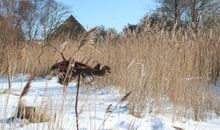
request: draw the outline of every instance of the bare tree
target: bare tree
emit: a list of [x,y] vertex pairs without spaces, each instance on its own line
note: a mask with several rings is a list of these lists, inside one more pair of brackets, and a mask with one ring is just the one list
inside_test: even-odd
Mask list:
[[209,16],[215,16],[212,14],[219,14],[220,2],[216,0],[155,0],[160,3],[160,7],[157,10],[158,12],[169,19],[174,21],[175,22],[179,23],[183,22],[188,23],[194,23],[197,27],[197,25],[201,24],[209,18],[211,17]]
[[202,23],[202,22],[206,21],[208,17],[213,16],[213,14],[219,13],[218,10],[220,7],[220,2],[215,0],[189,0],[189,4],[188,7],[189,11],[187,12],[191,13],[188,15],[192,17],[191,18],[190,21],[196,24]]
[[[14,28],[11,30],[19,30],[23,32],[18,34],[22,34],[25,39],[30,40],[37,38],[46,38],[48,34],[50,34],[63,20],[69,13],[69,9],[65,6],[59,3],[54,0],[12,0],[14,1],[8,0],[1,0],[0,3],[0,15],[6,19],[7,18],[10,23],[10,25]],[[9,20],[10,17],[10,22]]]
[[176,22],[179,23],[183,12],[184,11],[184,7],[186,3],[185,1],[181,0],[155,0],[160,3],[160,7],[156,10],[164,16],[168,17],[167,18]]
[[[17,5],[18,1],[11,1],[3,0],[1,1],[0,2],[0,13],[1,17],[0,26],[0,31],[1,35],[0,36],[1,44],[4,48],[7,44],[12,44],[10,43],[16,44],[18,40],[24,39],[23,38],[23,34],[22,29],[20,16],[16,15]],[[6,32],[8,33],[5,33]]]
[[25,34],[27,39],[31,40],[36,36],[33,36],[33,31],[36,26],[35,27],[35,22],[37,19],[36,7],[36,3],[33,3],[37,1],[31,2],[33,1],[19,1],[18,6],[18,10],[17,8],[16,12],[22,21],[21,21],[22,23],[23,31]]
[[39,21],[41,26],[41,30],[43,30],[42,35],[41,33],[42,38],[45,38],[51,34],[64,20],[69,14],[70,13],[69,9],[65,6],[59,3],[58,3],[54,0],[44,0],[44,1],[39,8],[41,9],[40,17]]

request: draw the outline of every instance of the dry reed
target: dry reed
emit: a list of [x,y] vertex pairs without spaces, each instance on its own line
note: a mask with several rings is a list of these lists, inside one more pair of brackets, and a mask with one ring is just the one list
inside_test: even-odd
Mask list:
[[[142,113],[154,113],[163,112],[164,104],[160,103],[167,99],[172,105],[173,111],[177,116],[183,116],[193,118],[196,120],[204,119],[209,112],[220,113],[219,107],[219,103],[213,93],[212,85],[216,80],[219,75],[220,69],[220,40],[218,34],[210,34],[206,32],[199,32],[195,33],[192,29],[182,30],[174,30],[171,32],[163,30],[159,30],[156,26],[155,28],[147,27],[142,33],[133,33],[116,40],[106,41],[106,45],[93,45],[92,48],[88,46],[77,52],[80,43],[77,41],[67,41],[66,47],[62,47],[62,51],[66,57],[72,57],[78,61],[82,61],[84,57],[92,58],[91,63],[92,65],[96,61],[109,65],[112,69],[112,73],[103,80],[97,80],[96,84],[107,85],[115,85],[126,91],[133,91],[129,97],[129,107],[132,114],[139,117],[144,115]],[[41,61],[41,65],[37,60],[41,52],[42,45],[35,43],[27,43],[32,45],[31,47],[27,46],[25,53],[19,54],[19,52],[24,52],[23,48],[28,45],[26,43],[22,43],[18,46],[11,46],[6,49],[8,51],[1,49],[1,68],[7,63],[5,63],[7,56],[3,53],[9,53],[10,56],[11,66],[17,66],[14,69],[16,73],[27,73],[34,72],[34,75],[41,76],[49,74],[51,65],[62,59],[59,53],[50,48],[45,48],[43,54],[40,59]],[[52,43],[56,48],[60,48],[63,44],[58,41],[53,41]],[[145,108],[150,106],[150,109]],[[84,61],[88,61],[86,58]]]

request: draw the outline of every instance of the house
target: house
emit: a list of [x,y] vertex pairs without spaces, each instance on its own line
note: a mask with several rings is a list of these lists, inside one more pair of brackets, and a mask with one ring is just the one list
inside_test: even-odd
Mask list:
[[52,39],[56,39],[65,41],[68,40],[75,40],[79,38],[81,38],[79,37],[83,35],[82,34],[86,33],[86,31],[84,27],[74,18],[75,17],[71,15],[56,29],[50,34],[52,35],[49,35],[47,39],[51,40]]

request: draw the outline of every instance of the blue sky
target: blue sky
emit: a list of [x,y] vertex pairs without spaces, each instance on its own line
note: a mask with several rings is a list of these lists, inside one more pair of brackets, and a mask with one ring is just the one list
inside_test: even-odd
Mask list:
[[114,28],[119,31],[121,31],[123,27],[127,25],[128,23],[133,24],[134,24],[138,23],[141,18],[147,13],[151,13],[155,8],[155,3],[153,3],[153,0],[56,0],[59,2],[64,4],[65,5],[70,7],[71,11],[71,12],[80,23],[87,29],[89,29],[98,25],[102,25],[106,27],[107,28]]

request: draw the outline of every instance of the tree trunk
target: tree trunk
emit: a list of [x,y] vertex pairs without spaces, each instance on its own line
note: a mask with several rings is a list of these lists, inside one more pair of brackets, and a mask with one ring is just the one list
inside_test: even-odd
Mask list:
[[191,17],[193,23],[197,22],[196,21],[196,0],[192,0],[192,10],[191,8],[192,12],[191,10],[191,15],[192,19]]
[[179,0],[175,0],[175,4],[174,2],[175,6],[174,4],[175,12],[174,11],[175,15],[174,13],[175,17],[174,19],[177,24],[179,24],[180,20],[180,6],[179,8],[180,4]]

